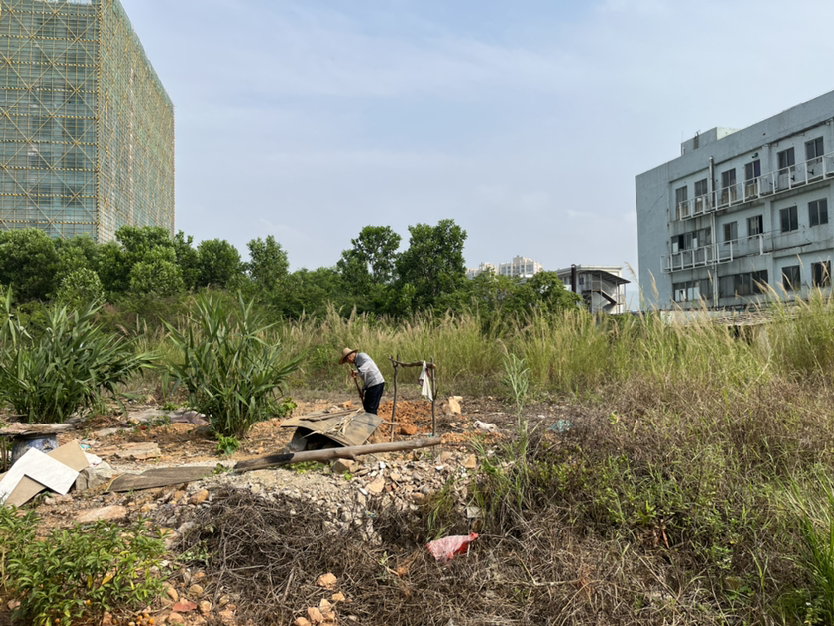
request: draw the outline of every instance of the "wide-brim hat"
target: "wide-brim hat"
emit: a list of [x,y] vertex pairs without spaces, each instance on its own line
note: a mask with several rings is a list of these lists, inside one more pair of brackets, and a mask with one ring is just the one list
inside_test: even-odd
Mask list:
[[339,359],[339,364],[344,364],[348,356],[353,353],[355,353],[358,351],[356,349],[344,348],[342,352],[342,356],[340,360]]

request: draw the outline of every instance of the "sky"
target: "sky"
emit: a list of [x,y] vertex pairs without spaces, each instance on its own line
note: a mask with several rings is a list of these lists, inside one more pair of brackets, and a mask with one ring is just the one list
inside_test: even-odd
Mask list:
[[350,0],[120,0],[176,107],[177,227],[199,240],[226,238],[247,258],[246,242],[273,234],[288,252],[292,269],[333,266],[365,225],[391,226],[408,244],[408,226],[453,218],[468,234],[464,254],[469,267],[529,256],[552,270],[576,264],[637,266],[635,176],[680,155],[680,142],[716,126],[742,128],[834,89],[827,66],[834,50],[834,3],[829,1],[735,0]]

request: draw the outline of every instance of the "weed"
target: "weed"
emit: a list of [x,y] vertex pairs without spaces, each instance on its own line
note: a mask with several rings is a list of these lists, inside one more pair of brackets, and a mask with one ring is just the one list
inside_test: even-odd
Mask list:
[[167,323],[171,339],[184,356],[183,363],[170,363],[171,371],[189,391],[189,405],[206,415],[214,432],[221,435],[239,437],[245,436],[251,425],[269,418],[276,413],[275,395],[284,391],[287,378],[299,365],[300,357],[286,359],[279,344],[266,338],[270,325],[263,325],[253,310],[252,302],[246,303],[240,295],[236,310],[229,310],[221,299],[201,296],[195,300],[195,318],[182,331]]
[[[118,386],[123,384],[134,374],[151,367],[155,357],[148,353],[137,354],[132,344],[106,332],[94,321],[99,309],[94,305],[82,312],[69,312],[66,307],[53,306],[46,311],[46,326],[43,332],[33,336],[7,312],[0,314],[0,318],[6,317],[6,323],[0,329],[0,398],[13,406],[16,412],[25,416],[29,423],[61,423],[77,412],[104,408],[104,393],[116,395]],[[10,302],[0,298],[0,305]]]
[[216,453],[226,457],[230,457],[240,448],[240,442],[235,436],[225,436],[221,434],[216,434],[217,440]]
[[3,538],[3,583],[6,590],[22,602],[15,613],[16,617],[38,626],[49,626],[59,622],[69,623],[101,619],[105,611],[138,609],[154,601],[161,591],[163,582],[151,571],[160,565],[164,550],[164,541],[151,535],[141,520],[130,527],[123,528],[107,522],[99,522],[92,526],[54,531],[47,539],[36,540],[34,534],[36,519],[31,513],[19,518],[15,509],[3,507],[0,511],[0,534]]

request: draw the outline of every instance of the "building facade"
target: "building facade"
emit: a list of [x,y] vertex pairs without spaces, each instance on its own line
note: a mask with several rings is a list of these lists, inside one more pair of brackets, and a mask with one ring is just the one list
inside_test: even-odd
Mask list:
[[173,104],[147,58],[139,40],[118,0],[0,0],[0,229],[41,228],[54,238],[88,234],[99,242],[110,241],[122,225],[161,226],[173,233],[175,225],[175,140]]
[[644,306],[666,309],[676,306],[741,309],[774,293],[786,298],[806,297],[811,289],[830,287],[831,258],[834,253],[834,235],[828,213],[834,177],[834,91],[741,130],[715,128],[683,143],[681,156],[636,177],[639,269]]
[[575,265],[556,270],[557,276],[568,290],[581,295],[591,313],[601,313],[618,314],[625,313],[627,309],[626,286],[630,281],[622,277],[623,268],[619,266],[596,266]]
[[481,274],[485,272],[491,272],[497,275],[497,269],[495,265],[491,263],[484,263],[486,262],[478,264],[480,265],[476,268],[467,268],[467,278],[473,279]]
[[509,263],[501,263],[498,268],[498,275],[526,279],[530,278],[537,273],[543,270],[543,266],[538,262],[528,258],[517,256]]

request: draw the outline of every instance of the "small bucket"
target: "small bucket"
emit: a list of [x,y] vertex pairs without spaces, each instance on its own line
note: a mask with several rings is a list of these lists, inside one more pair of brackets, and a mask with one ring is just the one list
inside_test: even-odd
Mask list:
[[46,454],[59,447],[57,435],[53,434],[51,435],[37,435],[25,437],[19,437],[15,438],[12,451],[11,462],[12,465],[30,449],[33,448],[40,450]]

